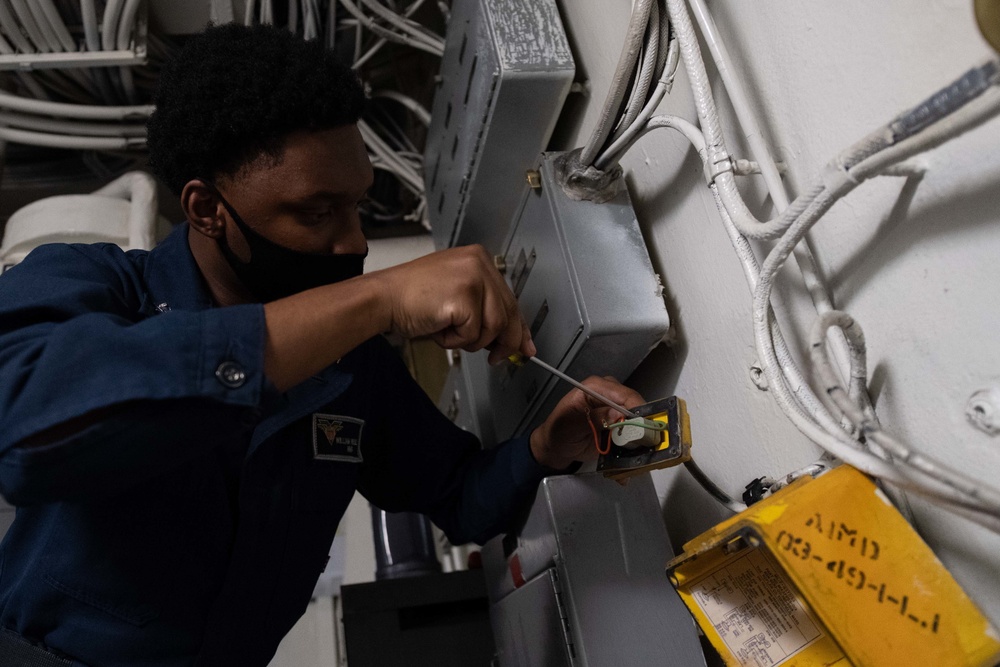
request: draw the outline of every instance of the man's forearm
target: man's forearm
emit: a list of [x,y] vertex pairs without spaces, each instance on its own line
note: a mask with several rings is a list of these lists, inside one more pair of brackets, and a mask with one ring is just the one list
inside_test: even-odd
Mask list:
[[325,368],[370,338],[388,330],[390,321],[386,313],[378,280],[373,274],[313,289],[264,305],[266,325],[265,373],[279,391],[285,391]]

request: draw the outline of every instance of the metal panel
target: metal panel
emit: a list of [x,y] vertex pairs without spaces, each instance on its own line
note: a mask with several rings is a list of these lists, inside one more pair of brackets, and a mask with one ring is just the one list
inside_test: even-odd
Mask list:
[[491,608],[491,622],[497,647],[499,664],[505,667],[570,667],[574,664],[569,653],[560,607],[556,570],[552,568],[545,571],[514,593],[501,600]]
[[435,245],[439,248],[480,242],[492,253],[498,253],[526,187],[525,172],[535,164],[552,131],[574,75],[574,61],[553,0],[467,0],[453,5],[425,153],[425,182]]
[[[639,475],[623,486],[598,474],[546,477],[524,525],[517,534],[493,539],[482,549],[492,614],[497,614],[508,598],[518,597],[531,580],[555,566],[572,645],[574,665],[593,667],[618,664],[695,666],[705,664],[693,619],[665,576],[664,567],[672,552],[650,475]],[[492,621],[498,646],[511,640],[502,633],[510,631]],[[543,610],[539,610],[536,623],[544,623]],[[501,660],[501,667],[523,664]]]
[[456,360],[449,372],[437,406],[450,420],[463,429],[476,435],[487,449],[497,445],[495,433],[493,411],[486,394],[486,381],[487,365],[473,362],[478,355],[462,354],[456,351],[451,351]]
[[[520,214],[505,249],[506,276],[519,301],[521,311],[531,328],[539,357],[580,380],[590,375],[611,375],[624,380],[668,331],[669,320],[658,279],[654,272],[626,188],[622,187],[618,196],[604,204],[572,200],[565,195],[554,179],[553,162],[557,154],[543,154],[540,171],[541,187],[527,191]],[[489,376],[489,399],[495,411],[496,436],[499,441],[526,432],[542,421],[569,388],[534,365],[488,368],[483,356],[470,360]]]

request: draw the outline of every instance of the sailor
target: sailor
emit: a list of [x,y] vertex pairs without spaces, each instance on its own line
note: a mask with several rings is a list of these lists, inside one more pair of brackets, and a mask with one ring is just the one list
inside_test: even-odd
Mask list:
[[[356,490],[383,510],[424,512],[456,543],[483,542],[503,531],[543,477],[595,456],[588,417],[598,424],[610,411],[574,389],[535,431],[484,452],[476,439],[450,423],[421,391],[381,335],[429,336],[445,348],[487,349],[494,363],[512,353],[532,356],[536,350],[512,294],[482,248],[464,247],[438,252],[390,269],[363,274],[367,246],[357,213],[374,177],[357,123],[363,108],[363,90],[354,73],[321,46],[274,27],[229,25],[210,28],[189,40],[163,72],[148,129],[149,160],[158,177],[178,195],[186,218],[154,251],[124,251],[113,245],[45,245],[0,277],[0,490],[18,511],[0,550],[0,656],[30,656],[34,664],[107,666],[266,665],[284,635],[304,612],[343,513]],[[621,404],[640,405],[642,397],[612,380],[592,377],[587,384]]]

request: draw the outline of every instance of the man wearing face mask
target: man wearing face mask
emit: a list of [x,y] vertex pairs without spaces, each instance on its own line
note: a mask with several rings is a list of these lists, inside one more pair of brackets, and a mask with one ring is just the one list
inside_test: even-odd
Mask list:
[[[320,47],[274,28],[226,25],[193,38],[163,73],[149,132],[150,161],[158,176],[179,196],[186,218],[155,250],[123,252],[112,245],[44,245],[0,278],[0,491],[19,509],[0,551],[0,663],[48,665],[267,665],[278,643],[304,611],[339,522],[356,489],[384,510],[425,512],[457,543],[486,540],[504,530],[515,511],[528,501],[541,478],[594,455],[588,421],[612,417],[578,390],[569,393],[540,428],[489,451],[445,419],[417,387],[380,335],[429,336],[446,348],[488,349],[492,361],[536,351],[515,300],[482,248],[456,248],[371,274],[362,273],[367,247],[356,211],[372,182],[373,171],[356,124],[363,107],[362,88],[352,72]],[[622,404],[637,405],[643,398],[612,380],[590,378],[587,384]]]

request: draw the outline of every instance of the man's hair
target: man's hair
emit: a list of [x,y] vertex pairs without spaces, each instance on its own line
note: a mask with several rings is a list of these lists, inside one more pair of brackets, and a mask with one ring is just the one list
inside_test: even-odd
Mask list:
[[189,180],[198,177],[236,176],[242,169],[264,159],[276,163],[281,157],[285,138],[292,132],[325,130],[357,122],[364,108],[363,88],[354,72],[317,41],[305,41],[286,30],[264,25],[249,27],[233,23],[208,27],[202,34],[192,37],[164,68],[160,76],[155,101],[156,109],[147,124],[150,168],[177,195]]

